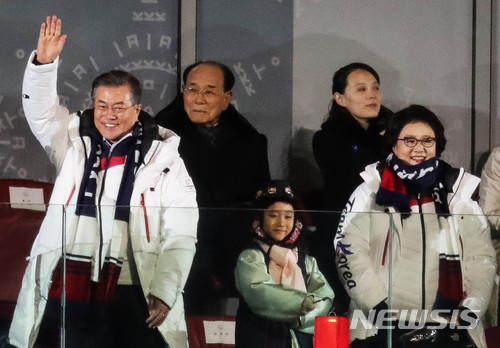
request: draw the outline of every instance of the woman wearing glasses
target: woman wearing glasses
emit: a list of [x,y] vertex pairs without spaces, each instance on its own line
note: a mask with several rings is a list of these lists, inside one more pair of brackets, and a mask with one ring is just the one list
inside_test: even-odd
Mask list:
[[[356,321],[351,323],[351,348],[377,345],[386,346],[388,326],[393,326],[393,347],[465,347],[469,344],[486,347],[481,319],[489,301],[495,274],[495,254],[491,244],[488,224],[476,202],[470,198],[480,180],[444,162],[440,156],[445,147],[444,127],[435,114],[423,106],[413,105],[395,114],[383,136],[391,153],[385,161],[369,165],[361,175],[364,181],[351,196],[349,209],[343,215],[335,240],[337,268],[351,300],[350,314],[352,319],[363,313],[371,323],[376,323],[378,328]],[[389,315],[383,310],[392,309]],[[393,321],[383,320],[387,318],[392,317]]]

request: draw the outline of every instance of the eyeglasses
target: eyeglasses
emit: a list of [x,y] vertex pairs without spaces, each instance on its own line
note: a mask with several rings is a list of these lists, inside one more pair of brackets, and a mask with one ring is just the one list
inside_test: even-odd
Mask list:
[[190,97],[194,97],[200,94],[206,98],[210,98],[221,95],[217,93],[216,90],[207,88],[200,90],[198,88],[192,87],[184,87],[183,90],[184,94]]
[[402,141],[403,141],[406,146],[410,148],[414,148],[419,142],[426,148],[430,148],[431,147],[435,144],[436,140],[436,138],[432,137],[428,137],[421,139],[420,140],[413,137],[406,137],[401,139],[396,139]]
[[111,109],[113,114],[120,116],[125,113],[126,110],[132,107],[134,107],[138,104],[131,105],[129,106],[119,105],[109,106],[106,104],[100,104],[95,106],[95,110],[102,114],[106,113],[109,109]]

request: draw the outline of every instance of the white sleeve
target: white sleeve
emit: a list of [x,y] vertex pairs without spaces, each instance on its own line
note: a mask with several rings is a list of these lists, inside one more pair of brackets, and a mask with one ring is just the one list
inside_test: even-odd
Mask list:
[[381,258],[385,237],[380,231],[388,231],[390,218],[388,214],[378,212],[372,213],[372,203],[374,199],[374,194],[369,188],[366,182],[357,188],[351,196],[341,216],[335,240],[335,259],[339,277],[351,299],[362,309],[367,312],[388,297],[388,287],[387,282],[375,269],[374,260]]
[[487,215],[493,229],[499,232],[500,228],[500,147],[493,149],[483,169],[481,176],[480,193],[479,204],[486,215]]
[[59,105],[59,100],[57,94],[57,69],[59,57],[52,63],[40,65],[33,64],[33,60],[36,52],[34,51],[30,56],[25,72],[23,81],[22,94],[23,107],[27,121],[31,130],[47,153],[51,162],[55,165],[58,172],[69,145],[69,141],[68,126],[71,118],[67,109]]

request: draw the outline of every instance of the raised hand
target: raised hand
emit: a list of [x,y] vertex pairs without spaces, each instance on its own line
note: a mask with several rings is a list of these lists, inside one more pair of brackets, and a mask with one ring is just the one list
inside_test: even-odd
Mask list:
[[67,35],[61,35],[61,27],[62,21],[54,15],[47,17],[46,22],[42,23],[39,36],[37,48],[37,61],[43,64],[52,62],[58,57],[62,50],[66,40]]

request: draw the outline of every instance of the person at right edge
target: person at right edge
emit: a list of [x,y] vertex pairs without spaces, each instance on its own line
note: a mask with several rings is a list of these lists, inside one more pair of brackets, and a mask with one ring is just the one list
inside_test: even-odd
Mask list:
[[487,348],[482,319],[491,296],[496,267],[495,253],[491,242],[489,225],[478,204],[470,198],[481,180],[439,159],[446,143],[443,125],[434,113],[421,105],[413,105],[396,113],[386,129],[384,140],[390,153],[386,160],[368,166],[361,175],[365,181],[353,193],[343,214],[335,240],[337,266],[346,290],[351,299],[350,312],[350,347],[387,347],[388,332],[392,332],[393,347],[472,347]]
[[[481,182],[479,190],[479,204],[490,223],[492,240],[496,253],[497,264],[500,264],[500,147],[496,147],[490,152],[488,159],[483,168],[481,174]],[[485,317],[485,327],[492,327],[498,326],[499,310],[499,287],[498,282],[495,282],[494,290],[487,313]],[[500,270],[497,266],[497,279],[500,275]]]

